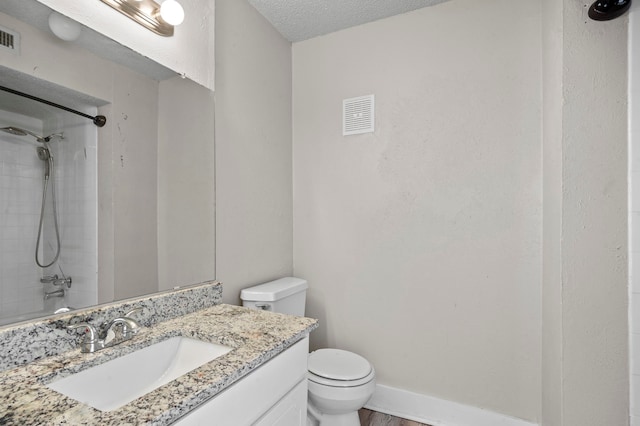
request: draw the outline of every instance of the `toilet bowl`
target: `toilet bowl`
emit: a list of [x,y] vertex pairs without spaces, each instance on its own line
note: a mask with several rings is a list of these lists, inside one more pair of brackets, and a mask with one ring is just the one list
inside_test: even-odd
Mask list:
[[320,349],[310,354],[308,360],[308,413],[312,421],[321,426],[359,426],[360,424],[357,412],[371,397],[375,389],[375,370],[366,359],[354,353],[337,349]]
[[[309,354],[307,379],[308,391],[308,424],[320,426],[360,426],[358,411],[370,399],[375,389],[375,369],[364,357],[348,351],[337,349],[320,349]],[[293,315],[302,316],[305,310],[306,291],[308,287],[306,280],[292,277],[288,277],[241,290],[241,297],[244,306],[255,309],[259,309]]]

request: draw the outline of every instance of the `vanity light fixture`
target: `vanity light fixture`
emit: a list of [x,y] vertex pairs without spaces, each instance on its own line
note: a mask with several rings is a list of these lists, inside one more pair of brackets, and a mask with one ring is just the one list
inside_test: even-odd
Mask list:
[[162,19],[167,23],[174,26],[180,25],[184,19],[184,11],[181,5],[175,0],[164,0],[161,5],[160,11],[160,15]]
[[174,26],[179,25],[184,20],[184,11],[181,5],[175,0],[160,0],[160,4],[153,0],[99,0],[128,17],[144,27],[161,36],[170,37],[174,35]]

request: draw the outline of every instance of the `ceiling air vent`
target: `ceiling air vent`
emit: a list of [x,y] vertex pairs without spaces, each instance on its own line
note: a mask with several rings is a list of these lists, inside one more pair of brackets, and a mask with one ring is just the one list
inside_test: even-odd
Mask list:
[[367,95],[369,96],[364,96],[353,98],[343,100],[343,136],[374,132],[374,95]]
[[0,50],[16,52],[16,54],[19,50],[20,34],[16,32],[0,26]]

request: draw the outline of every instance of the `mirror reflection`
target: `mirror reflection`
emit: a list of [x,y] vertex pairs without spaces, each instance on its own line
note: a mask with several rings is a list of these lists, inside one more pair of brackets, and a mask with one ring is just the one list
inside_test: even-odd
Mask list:
[[0,228],[3,236],[0,242],[0,275],[2,283],[0,302],[0,325],[52,313],[64,308],[97,304],[97,225],[96,156],[97,134],[92,123],[75,117],[69,113],[59,113],[52,108],[37,105],[36,101],[1,91],[0,98],[0,154],[2,167],[0,175]]
[[[0,4],[0,30],[12,32],[19,43],[17,51],[0,50],[0,86],[34,95],[93,116],[102,114],[108,121],[101,129],[85,118],[5,91],[0,91],[0,308],[0,325],[50,315],[59,310],[79,308],[145,294],[215,278],[213,106],[213,92],[190,81],[84,28],[80,40],[71,43],[58,40],[42,23],[50,10],[34,0]],[[98,48],[88,49],[87,39]]]

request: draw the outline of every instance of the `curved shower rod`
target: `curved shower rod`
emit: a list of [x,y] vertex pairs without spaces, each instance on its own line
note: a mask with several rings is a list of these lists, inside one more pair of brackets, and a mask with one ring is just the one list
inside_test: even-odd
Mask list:
[[106,117],[102,115],[92,116],[70,108],[64,106],[35,96],[31,95],[12,89],[0,85],[0,90],[1,90],[20,96],[34,100],[57,108],[67,111],[86,118],[90,119],[95,125],[99,127],[103,127],[106,123]]

